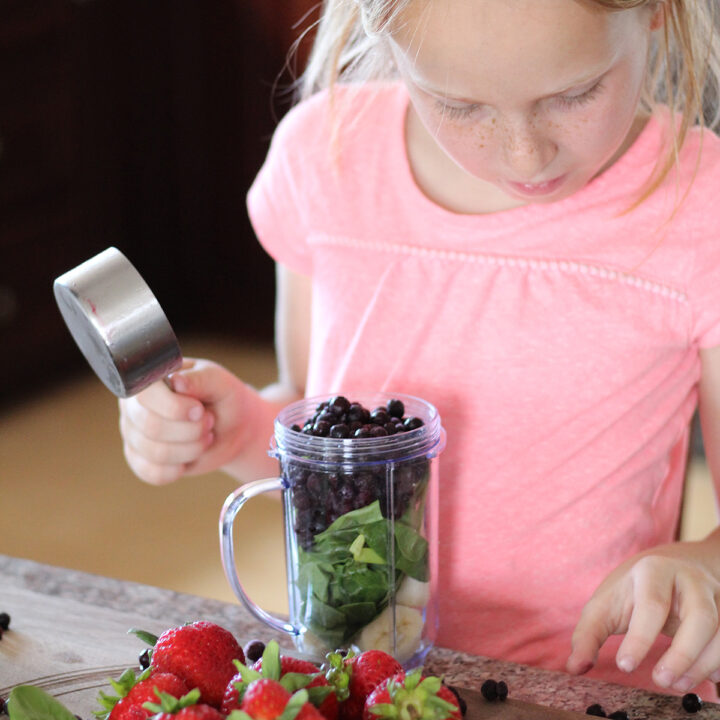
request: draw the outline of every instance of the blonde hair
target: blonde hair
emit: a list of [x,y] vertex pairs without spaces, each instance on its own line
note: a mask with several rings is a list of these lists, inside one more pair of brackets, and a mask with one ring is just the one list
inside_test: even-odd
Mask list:
[[[716,128],[720,120],[720,107],[718,102],[720,77],[720,54],[717,31],[718,0],[587,0],[614,12],[661,3],[664,9],[665,21],[653,44],[646,86],[641,102],[649,112],[658,104],[668,105],[673,119],[679,115],[679,123],[672,122],[672,140],[663,156],[659,157],[655,169],[633,207],[649,196],[661,184],[675,164],[689,129],[693,126]],[[412,0],[324,0],[313,46],[305,69],[298,83],[298,99],[305,99],[322,89],[332,90],[338,82],[346,83],[393,79],[397,73],[385,39],[395,19]]]

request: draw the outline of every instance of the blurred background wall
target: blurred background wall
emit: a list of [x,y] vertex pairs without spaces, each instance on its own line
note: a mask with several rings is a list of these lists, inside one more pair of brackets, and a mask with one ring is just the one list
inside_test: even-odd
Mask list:
[[[231,597],[220,566],[216,526],[220,506],[236,483],[221,473],[183,480],[170,487],[154,488],[137,481],[124,462],[117,425],[117,401],[91,373],[62,322],[52,294],[52,279],[113,244],[131,259],[156,294],[177,333],[185,355],[213,357],[259,387],[276,378],[272,345],[274,280],[272,263],[256,242],[246,215],[245,195],[264,158],[274,126],[290,104],[287,51],[317,15],[314,0],[3,0],[0,4],[0,510],[0,553],[226,599]],[[286,606],[279,506],[277,502],[259,500],[238,532],[238,544],[261,550],[239,553],[239,564],[258,600],[274,610]],[[309,43],[301,43],[298,62],[301,66]]]
[[262,162],[276,121],[289,106],[290,74],[284,69],[289,46],[313,20],[313,0],[4,0],[0,5],[0,350],[0,400],[21,397],[78,369],[78,355],[55,307],[51,289],[53,278],[112,244],[128,254],[155,292],[174,326],[267,341],[272,335],[273,265],[254,239],[245,210],[245,193]]

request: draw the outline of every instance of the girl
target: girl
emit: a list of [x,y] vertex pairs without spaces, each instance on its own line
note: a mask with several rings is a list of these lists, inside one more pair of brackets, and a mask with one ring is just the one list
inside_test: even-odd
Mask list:
[[720,681],[720,530],[699,543],[675,542],[691,418],[699,400],[708,460],[716,480],[720,477],[720,244],[716,196],[720,181],[720,142],[703,124],[711,117],[718,59],[711,16],[716,0],[327,0],[303,84],[303,101],[281,122],[264,166],[249,194],[249,211],[260,240],[278,262],[278,384],[259,393],[211,362],[196,361],[172,378],[174,395],[162,382],[121,405],[121,425],[129,466],[147,482],[159,483],[221,467],[244,481],[275,472],[265,452],[277,409],[302,396],[377,389],[417,394],[438,406],[449,438],[442,458],[439,644],[464,651],[676,692],[699,686],[706,697],[715,697],[711,682]]

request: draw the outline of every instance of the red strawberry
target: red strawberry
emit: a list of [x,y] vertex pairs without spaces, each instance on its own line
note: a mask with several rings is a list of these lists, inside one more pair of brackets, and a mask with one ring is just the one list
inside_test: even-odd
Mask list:
[[141,706],[141,705],[125,702],[125,699],[121,699],[115,706],[108,717],[112,720],[146,720],[152,714]]
[[[361,720],[366,699],[375,688],[384,680],[402,671],[402,665],[390,655],[380,650],[367,650],[356,656],[350,654],[340,662],[336,653],[329,653],[327,657],[331,669],[325,674],[331,684],[338,683],[339,687],[346,683],[350,695],[339,703],[339,720]],[[348,674],[349,680],[337,680],[344,674]]]
[[181,709],[175,713],[161,713],[154,716],[154,720],[225,720],[225,716],[215,708],[203,703],[199,703]]
[[376,720],[389,717],[410,717],[427,718],[431,720],[462,720],[462,714],[456,697],[447,687],[443,686],[440,678],[432,676],[425,677],[419,669],[407,674],[401,672],[383,681],[371,692],[366,701],[363,712],[363,720]]
[[291,697],[290,693],[278,682],[269,678],[261,678],[251,682],[246,689],[241,704],[241,709],[249,714],[255,720],[273,720],[281,714]]
[[237,671],[232,660],[245,661],[243,650],[234,637],[229,631],[213,623],[201,621],[167,630],[158,638],[152,655],[151,666],[162,672],[171,672],[182,678],[190,688],[200,688],[202,701],[219,709],[228,683]]
[[[304,687],[309,690],[310,688],[324,686],[328,686],[329,684],[325,677],[320,673],[320,669],[312,662],[289,656],[280,655],[279,659],[280,663],[280,678],[288,673],[297,673],[316,676]],[[317,707],[325,720],[337,720],[339,704],[334,690],[328,694]],[[262,657],[251,666],[254,671],[262,672]],[[225,703],[222,708],[226,708]]]
[[[339,702],[336,694],[334,688],[317,707],[321,715],[327,720],[338,720],[339,712]],[[322,674],[318,674],[305,688],[309,690],[314,687],[328,686],[329,684],[327,680]]]
[[188,693],[188,688],[183,680],[176,675],[171,673],[154,672],[146,679],[141,680],[131,687],[125,696],[120,699],[110,712],[107,720],[138,720],[148,718],[152,713],[141,706],[146,702],[155,702],[159,699],[155,689],[178,698]]
[[[314,674],[319,672],[319,667],[309,661],[284,655],[279,655],[280,665],[280,672],[281,676],[287,673],[291,673]],[[263,658],[261,657],[256,662],[251,665],[252,669],[258,672],[262,671]]]
[[153,720],[224,720],[225,716],[216,709],[205,703],[198,702],[200,698],[200,690],[196,688],[181,697],[177,698],[165,692],[157,692],[156,702],[146,702],[143,707],[153,716]]
[[325,717],[318,708],[316,708],[311,702],[306,702],[301,708],[295,719],[296,720],[324,720]]
[[229,715],[232,710],[240,709],[240,693],[238,687],[244,683],[241,673],[239,671],[231,678],[226,687],[220,709],[224,715]]

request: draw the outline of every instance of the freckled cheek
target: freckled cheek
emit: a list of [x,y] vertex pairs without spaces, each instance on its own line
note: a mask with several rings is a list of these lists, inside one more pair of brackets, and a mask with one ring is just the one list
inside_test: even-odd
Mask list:
[[447,122],[438,131],[437,140],[446,153],[451,156],[457,164],[475,174],[479,173],[483,168],[487,169],[490,160],[497,151],[498,136],[494,128],[488,123],[477,123],[471,124]]
[[615,151],[624,138],[632,121],[632,117],[623,117],[609,109],[603,113],[588,113],[581,115],[567,123],[565,137],[567,138],[566,142],[574,147],[578,154],[585,156],[606,155]]

